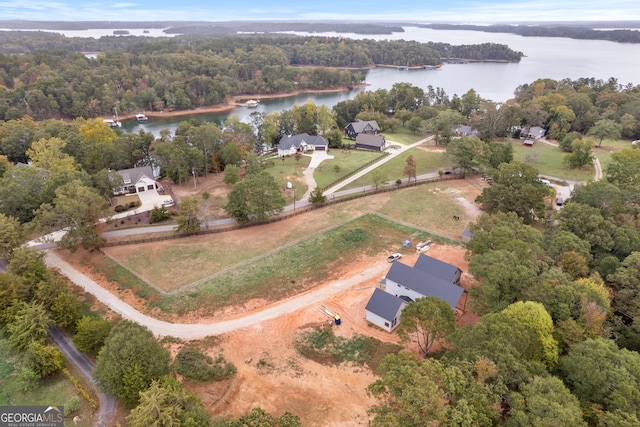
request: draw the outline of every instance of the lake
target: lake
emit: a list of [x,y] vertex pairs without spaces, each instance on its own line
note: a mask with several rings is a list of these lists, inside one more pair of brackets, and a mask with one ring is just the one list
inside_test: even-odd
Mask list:
[[[406,40],[443,42],[454,44],[500,43],[509,45],[514,50],[523,52],[526,56],[518,63],[486,63],[446,64],[439,70],[414,70],[404,71],[388,68],[378,68],[366,72],[367,88],[337,93],[315,93],[277,99],[264,99],[256,109],[240,107],[229,113],[195,115],[198,119],[221,123],[232,114],[237,114],[241,120],[248,121],[250,114],[255,111],[268,113],[292,108],[295,103],[304,104],[309,98],[319,105],[324,104],[331,107],[341,101],[352,98],[360,90],[390,89],[397,82],[407,82],[426,90],[427,86],[440,87],[451,97],[455,94],[462,95],[472,88],[482,97],[500,103],[513,97],[513,92],[519,85],[532,82],[539,78],[550,78],[555,80],[589,77],[606,80],[614,76],[620,84],[640,84],[640,45],[615,43],[606,41],[542,37],[524,37],[512,34],[454,30],[437,30],[405,26],[405,32],[376,36],[345,33],[314,33],[316,37],[337,36],[359,39],[366,38],[380,40]],[[159,119],[151,118],[144,124],[131,120],[123,122],[123,129],[132,133],[142,129],[157,136],[162,129],[174,130],[179,122],[190,117],[181,117],[169,119]]]

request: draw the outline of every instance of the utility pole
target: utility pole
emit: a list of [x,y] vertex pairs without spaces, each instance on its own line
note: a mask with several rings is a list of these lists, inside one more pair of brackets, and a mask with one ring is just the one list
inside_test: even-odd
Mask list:
[[192,171],[194,182],[194,189],[196,189],[196,174],[195,169],[193,166]]

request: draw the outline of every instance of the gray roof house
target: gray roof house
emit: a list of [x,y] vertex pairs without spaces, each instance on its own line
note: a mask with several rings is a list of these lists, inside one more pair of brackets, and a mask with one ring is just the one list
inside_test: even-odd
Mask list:
[[542,138],[546,134],[546,130],[544,128],[537,126],[535,126],[528,129],[525,135],[526,136],[531,139],[533,139],[533,140]]
[[381,131],[376,121],[374,120],[369,121],[364,121],[357,119],[349,124],[344,128],[346,136],[350,139],[355,139],[360,133],[376,135]]
[[141,192],[149,190],[153,190],[158,188],[156,181],[157,176],[155,175],[151,166],[140,167],[116,171],[122,178],[123,182],[123,186],[121,191],[116,192],[116,194],[132,193]]
[[282,157],[295,154],[297,151],[316,150],[322,150],[326,151],[328,148],[328,141],[320,135],[312,136],[305,133],[289,136],[284,136],[280,141],[278,145],[278,156]]
[[424,297],[435,296],[447,302],[452,308],[456,307],[464,289],[444,279],[435,276],[417,268],[413,268],[400,262],[395,262],[390,269],[385,278],[386,292],[387,292],[399,298],[404,296],[414,300]]
[[356,136],[355,143],[355,149],[361,149],[375,151],[383,151],[386,146],[386,141],[383,135],[378,135],[361,133]]
[[413,268],[415,268],[453,284],[457,285],[459,284],[462,272],[461,269],[453,265],[424,254],[420,254]]
[[467,125],[462,125],[457,127],[453,130],[456,135],[461,137],[464,136],[474,136],[481,137],[481,133],[477,130]]
[[378,288],[376,288],[365,308],[365,316],[368,321],[390,332],[392,332],[399,324],[400,313],[407,303],[401,299],[394,296]]

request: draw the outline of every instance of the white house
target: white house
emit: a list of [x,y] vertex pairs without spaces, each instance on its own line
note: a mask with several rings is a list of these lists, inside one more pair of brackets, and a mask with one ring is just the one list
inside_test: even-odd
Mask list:
[[365,308],[365,314],[366,320],[390,332],[392,332],[399,324],[400,315],[407,303],[401,299],[394,296],[378,288],[376,288]]
[[321,150],[326,151],[328,148],[328,141],[321,136],[311,136],[305,133],[289,136],[284,136],[280,141],[278,145],[278,156],[281,157],[292,155],[299,151],[316,150]]
[[527,137],[530,139],[534,140],[538,139],[543,138],[547,131],[543,128],[538,126],[534,126],[534,127],[529,128],[525,135]]
[[122,177],[123,183],[122,189],[115,194],[137,193],[157,189],[158,185],[156,181],[157,176],[155,175],[151,166],[140,167],[116,171]]

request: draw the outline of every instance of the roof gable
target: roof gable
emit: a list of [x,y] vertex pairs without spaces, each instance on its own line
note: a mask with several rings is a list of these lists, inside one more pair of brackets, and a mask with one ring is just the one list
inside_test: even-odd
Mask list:
[[414,266],[417,269],[446,281],[451,282],[452,278],[457,275],[460,270],[458,267],[448,263],[429,256],[425,254],[420,254]]
[[287,150],[293,147],[300,148],[303,144],[317,146],[328,146],[327,140],[321,136],[318,135],[312,136],[306,133],[299,134],[290,136],[285,136],[279,141],[278,148],[281,150]]
[[116,172],[122,176],[124,185],[132,185],[136,183],[143,177],[147,177],[148,179],[155,180],[155,176],[151,166],[144,166],[140,167],[122,170]]
[[386,320],[391,322],[396,316],[398,312],[407,303],[402,300],[378,288],[376,288],[365,308],[365,310],[377,315]]
[[379,131],[379,127],[377,121],[373,120],[367,121],[357,120],[350,123],[346,126],[351,126],[352,129],[357,133],[368,131]]
[[425,297],[434,296],[446,301],[453,309],[456,306],[464,290],[460,287],[442,279],[425,272],[419,269],[408,266],[399,262],[395,262],[387,274],[386,279],[393,281],[414,291]]
[[377,135],[361,133],[357,135],[355,142],[360,145],[364,145],[377,148],[379,149],[385,145],[385,137],[381,135]]

